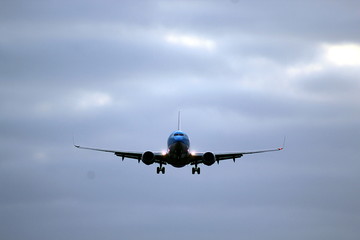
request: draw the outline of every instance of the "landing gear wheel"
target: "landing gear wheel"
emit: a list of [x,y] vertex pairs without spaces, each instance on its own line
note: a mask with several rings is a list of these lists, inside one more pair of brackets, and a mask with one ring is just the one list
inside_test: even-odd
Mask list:
[[200,174],[200,168],[198,167],[193,167],[192,170],[192,174],[196,174],[194,173]]
[[158,175],[160,173],[165,174],[165,167],[157,167],[157,171],[156,169]]

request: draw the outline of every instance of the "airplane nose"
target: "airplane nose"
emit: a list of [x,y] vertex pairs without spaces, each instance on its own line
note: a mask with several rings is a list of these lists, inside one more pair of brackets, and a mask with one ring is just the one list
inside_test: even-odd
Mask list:
[[183,136],[174,136],[174,140],[177,142],[183,141]]

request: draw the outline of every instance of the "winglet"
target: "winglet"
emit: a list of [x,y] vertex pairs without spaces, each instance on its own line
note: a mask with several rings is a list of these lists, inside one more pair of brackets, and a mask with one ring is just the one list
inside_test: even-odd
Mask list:
[[283,150],[285,148],[286,136],[284,136],[283,145],[280,149],[279,147],[278,150]]
[[80,148],[80,146],[75,144],[74,135],[72,137],[74,147],[79,148]]

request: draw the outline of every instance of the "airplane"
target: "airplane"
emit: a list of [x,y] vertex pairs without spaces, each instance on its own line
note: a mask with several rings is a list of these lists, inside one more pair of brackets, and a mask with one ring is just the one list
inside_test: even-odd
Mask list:
[[244,155],[250,154],[270,152],[284,150],[285,138],[284,139],[283,147],[279,148],[265,150],[221,153],[214,153],[210,151],[204,152],[194,152],[190,151],[190,141],[188,135],[184,132],[180,130],[180,115],[179,113],[178,126],[178,130],[171,133],[167,140],[167,152],[155,152],[151,151],[139,152],[130,152],[86,147],[74,144],[75,148],[90,150],[113,153],[124,160],[124,158],[136,159],[140,164],[140,161],[147,165],[151,165],[155,163],[159,165],[156,170],[157,174],[161,173],[165,175],[165,168],[163,165],[169,164],[174,167],[181,168],[187,165],[193,165],[192,170],[192,174],[200,174],[200,167],[197,165],[203,164],[207,166],[212,166],[216,161],[219,165],[219,161],[231,159],[235,162],[235,159],[240,158]]

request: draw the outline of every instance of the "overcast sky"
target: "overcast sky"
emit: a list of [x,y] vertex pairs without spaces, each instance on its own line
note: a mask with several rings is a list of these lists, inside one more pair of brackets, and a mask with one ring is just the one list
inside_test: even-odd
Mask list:
[[[143,1],[63,0],[13,1],[1,0],[0,8],[0,239],[37,239],[95,239],[208,239],[298,239],[357,240],[360,236],[360,94],[360,2],[356,0],[248,1],[239,0],[207,1]],[[225,161],[210,167],[202,166],[201,175],[192,175],[190,166],[178,169],[167,165],[166,175],[156,175],[156,165],[147,166],[130,159],[122,160],[111,154],[75,149],[72,145],[73,133],[77,144],[128,151],[165,150],[168,135],[177,128],[177,111],[182,110],[182,130],[189,134],[192,150],[217,152],[254,150],[281,147],[285,134],[287,138],[285,151],[245,156],[235,162]]]

